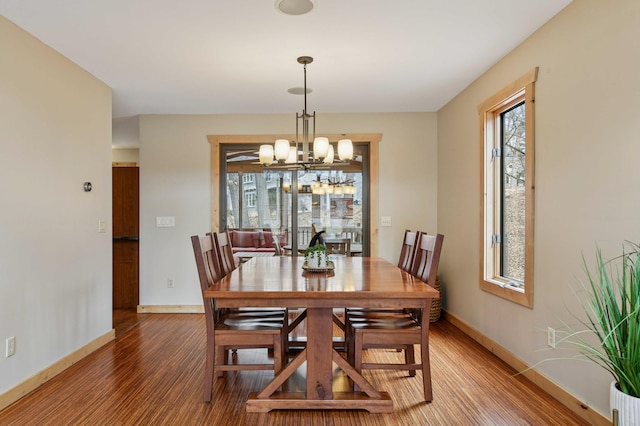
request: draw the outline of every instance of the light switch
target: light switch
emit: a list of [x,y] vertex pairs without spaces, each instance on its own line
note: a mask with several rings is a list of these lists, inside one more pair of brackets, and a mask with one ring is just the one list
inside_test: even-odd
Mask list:
[[381,216],[381,226],[384,227],[391,227],[392,225],[392,218],[389,216]]
[[106,221],[102,220],[99,220],[98,228],[98,232],[101,233],[105,233],[106,231]]
[[171,216],[173,217],[156,217],[156,227],[175,227],[175,217]]

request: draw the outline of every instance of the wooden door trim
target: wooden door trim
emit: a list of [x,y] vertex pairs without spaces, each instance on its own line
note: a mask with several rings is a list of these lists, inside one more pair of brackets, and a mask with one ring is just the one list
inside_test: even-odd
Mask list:
[[[261,143],[268,144],[272,143],[277,139],[295,140],[297,136],[288,134],[270,135],[208,135],[207,138],[211,146],[211,181],[212,185],[211,202],[211,230],[216,233],[219,229],[219,223],[220,207],[218,189],[220,185],[220,144],[257,144]],[[382,133],[361,133],[357,134],[335,134],[325,135],[331,140],[337,140],[345,138],[351,139],[354,143],[369,143],[370,167],[369,191],[370,203],[370,256],[378,256],[378,240],[379,230],[378,226],[379,200],[378,194],[379,190],[379,144],[382,138]]]

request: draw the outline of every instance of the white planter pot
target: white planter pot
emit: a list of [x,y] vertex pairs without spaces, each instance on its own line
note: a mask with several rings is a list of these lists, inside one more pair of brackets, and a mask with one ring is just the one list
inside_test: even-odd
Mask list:
[[640,426],[640,398],[635,397],[625,394],[618,389],[615,381],[611,383],[610,392],[610,408],[612,413],[615,408],[618,412],[618,426]]
[[326,255],[323,255],[318,257],[314,255],[313,255],[306,258],[307,266],[308,267],[314,269],[318,269],[327,268],[328,266],[328,259]]

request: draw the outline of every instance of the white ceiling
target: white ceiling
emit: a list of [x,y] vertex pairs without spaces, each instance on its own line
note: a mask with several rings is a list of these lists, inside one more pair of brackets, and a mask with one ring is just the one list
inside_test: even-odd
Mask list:
[[315,0],[316,8],[308,15],[290,16],[276,11],[273,0],[0,0],[0,13],[113,88],[113,118],[147,114],[289,113],[302,111],[302,97],[288,94],[286,89],[303,86],[303,69],[296,59],[304,54],[315,58],[308,67],[307,84],[314,91],[308,97],[308,111],[329,112],[391,112],[436,111],[568,4],[570,0]]

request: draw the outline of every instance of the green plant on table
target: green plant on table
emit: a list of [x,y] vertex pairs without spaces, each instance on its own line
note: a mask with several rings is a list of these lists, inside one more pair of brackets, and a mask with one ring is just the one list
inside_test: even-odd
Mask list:
[[316,259],[319,266],[323,263],[328,264],[329,259],[328,256],[328,252],[326,246],[322,244],[317,244],[307,248],[305,251],[305,262],[312,258]]

